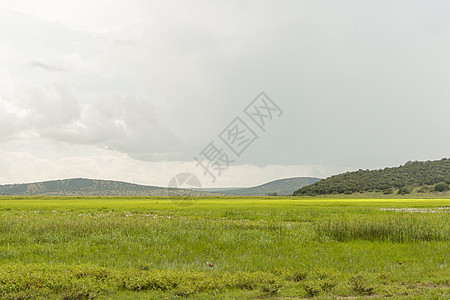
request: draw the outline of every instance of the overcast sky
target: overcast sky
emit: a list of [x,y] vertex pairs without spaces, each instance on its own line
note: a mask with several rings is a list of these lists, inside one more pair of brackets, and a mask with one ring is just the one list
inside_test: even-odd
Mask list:
[[[76,177],[112,179],[144,184],[165,186],[174,175],[181,172],[196,173],[204,186],[250,186],[285,177],[300,176],[325,177],[349,170],[396,166],[411,160],[432,160],[450,156],[450,1],[311,1],[240,1],[58,0],[0,0],[0,184]],[[237,157],[218,136],[237,116],[259,137]],[[233,161],[228,168],[217,174],[215,183],[195,161],[211,142]],[[263,90],[282,111],[267,120],[264,132],[243,111]]]

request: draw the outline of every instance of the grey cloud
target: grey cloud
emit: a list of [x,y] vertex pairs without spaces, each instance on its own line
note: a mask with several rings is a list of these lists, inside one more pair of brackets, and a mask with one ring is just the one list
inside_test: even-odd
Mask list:
[[170,146],[176,144],[176,139],[168,127],[155,115],[154,108],[145,101],[137,99],[132,96],[124,96],[111,94],[102,96],[93,103],[84,105],[81,111],[79,118],[64,126],[45,128],[39,131],[43,137],[75,144],[88,144],[101,146],[105,148],[122,152],[138,157],[145,155],[148,159],[155,156],[162,152],[166,153],[170,156]]
[[75,96],[71,88],[63,84],[52,84],[46,87],[24,82],[20,84],[14,81],[7,72],[1,72],[2,85],[0,85],[0,132],[2,140],[19,139],[24,133],[29,132],[44,139],[72,144],[94,145],[121,152],[147,160],[159,159],[162,152],[166,158],[172,157],[177,151],[177,139],[169,128],[160,118],[153,107],[147,100],[139,99],[134,96],[125,96],[115,93],[105,93],[97,96],[86,103]]
[[[450,140],[441,138],[447,135],[450,127],[448,115],[450,91],[447,84],[450,67],[447,57],[450,50],[449,35],[450,22],[445,13],[450,7],[447,1],[436,1],[433,6],[418,1],[378,2],[345,1],[339,4],[332,1],[288,1],[282,7],[273,1],[233,1],[200,5],[178,3],[174,5],[162,2],[141,2],[144,18],[138,19],[130,33],[110,31],[108,38],[66,28],[63,24],[47,22],[22,15],[16,18],[9,13],[0,12],[0,31],[6,43],[23,55],[25,61],[48,62],[65,66],[64,59],[77,56],[70,65],[71,72],[46,72],[49,79],[63,82],[73,94],[55,90],[34,88],[25,92],[23,108],[29,111],[30,118],[25,124],[46,138],[76,144],[90,144],[120,151],[142,160],[190,159],[217,135],[263,89],[286,113],[272,125],[246,153],[238,162],[261,165],[270,164],[333,164],[367,167],[399,164],[407,160],[439,158],[449,154]],[[24,124],[14,123],[18,126],[4,131],[23,130]],[[36,80],[33,74],[26,73],[23,80]],[[31,32],[20,28],[21,23],[31,26]],[[18,29],[13,34],[8,30],[11,26]]]
[[35,68],[41,68],[47,71],[56,72],[64,72],[68,71],[67,67],[61,66],[59,64],[59,66],[48,64],[43,63],[41,62],[35,61],[29,63],[29,66]]

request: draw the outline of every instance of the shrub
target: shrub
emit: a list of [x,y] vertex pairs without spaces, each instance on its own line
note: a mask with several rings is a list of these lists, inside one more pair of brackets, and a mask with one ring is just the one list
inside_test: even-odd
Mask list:
[[449,189],[449,185],[447,183],[443,182],[440,182],[442,183],[438,183],[435,187],[434,190],[437,192],[443,192],[448,190]]
[[392,188],[388,188],[384,190],[383,189],[383,194],[387,194],[385,195],[389,194],[393,194],[393,192],[394,192]]
[[411,193],[411,189],[409,187],[405,186],[403,187],[402,187],[398,190],[397,194],[402,195],[410,194]]
[[433,189],[432,187],[428,186],[422,186],[419,190],[418,188],[418,192],[421,193],[428,193],[432,191]]

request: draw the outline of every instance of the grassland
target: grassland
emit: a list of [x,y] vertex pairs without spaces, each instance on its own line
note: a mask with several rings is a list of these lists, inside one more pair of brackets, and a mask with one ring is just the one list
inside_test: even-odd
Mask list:
[[0,296],[6,299],[86,299],[90,298],[107,299],[252,299],[267,298],[290,299],[296,298],[379,297],[442,299],[450,297],[449,247],[450,231],[450,199],[385,199],[219,198],[201,198],[191,206],[177,206],[168,198],[36,197],[1,197],[0,202]]

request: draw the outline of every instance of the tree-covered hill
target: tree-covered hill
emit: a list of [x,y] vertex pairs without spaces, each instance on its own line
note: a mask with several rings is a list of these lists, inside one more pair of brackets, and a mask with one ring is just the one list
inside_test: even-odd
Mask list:
[[400,194],[408,194],[412,189],[420,187],[418,192],[428,192],[441,189],[445,191],[450,183],[450,159],[445,158],[441,160],[420,162],[419,161],[409,162],[401,166],[376,170],[361,170],[353,172],[349,172],[333,176],[307,186],[301,188],[294,192],[293,196],[311,195],[309,196],[332,194],[351,194],[357,192],[382,192],[389,195],[395,191]]
[[319,181],[320,178],[300,177],[276,180],[259,186],[244,188],[230,188],[226,189],[220,188],[210,188],[186,190],[187,189],[175,189],[171,188],[169,193],[166,187],[141,185],[118,181],[89,179],[79,178],[39,182],[33,183],[0,185],[0,195],[13,196],[42,196],[46,195],[63,196],[165,196],[169,194],[175,196],[184,196],[188,195],[195,196],[218,196],[225,195],[248,196],[285,195],[291,195],[297,188]]
[[[70,179],[21,184],[0,185],[0,195],[31,195],[35,196],[40,195],[77,196],[163,196],[167,195],[167,189],[163,187],[141,185],[118,181],[86,179],[82,178],[76,178]],[[194,191],[179,189],[170,189],[170,195],[184,195],[188,193],[191,195],[218,195],[213,193],[198,191]]]
[[256,196],[277,195],[277,196],[288,195],[292,195],[292,193],[300,187],[306,186],[316,182],[320,180],[320,178],[308,177],[296,177],[292,178],[286,178],[273,181],[257,186],[246,188],[240,188],[225,190],[218,190],[218,192],[228,195]]

